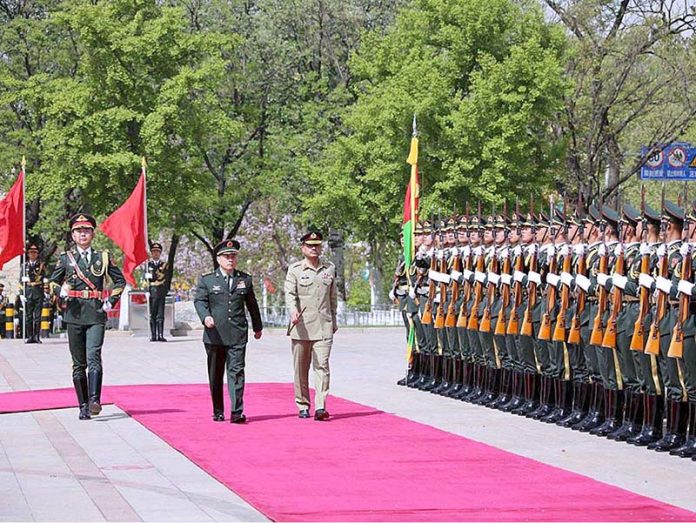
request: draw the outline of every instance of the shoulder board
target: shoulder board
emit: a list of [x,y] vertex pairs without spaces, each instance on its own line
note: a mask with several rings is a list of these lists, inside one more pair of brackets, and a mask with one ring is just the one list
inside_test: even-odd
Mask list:
[[247,273],[242,271],[236,270],[236,276],[241,277],[251,277],[251,275]]
[[215,275],[215,271],[213,271],[202,275],[202,278],[205,278],[206,277]]
[[302,265],[302,261],[298,261],[293,263],[290,265],[290,268],[293,268],[298,267]]

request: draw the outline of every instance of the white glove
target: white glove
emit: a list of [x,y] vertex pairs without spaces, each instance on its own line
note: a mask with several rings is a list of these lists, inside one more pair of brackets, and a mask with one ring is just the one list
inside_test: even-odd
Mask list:
[[538,285],[541,285],[541,277],[539,273],[533,271],[529,271],[528,276],[528,281],[535,283]]
[[432,247],[427,252],[428,257],[430,257],[432,258],[435,253],[435,249],[436,248]]
[[144,276],[146,280],[151,280],[152,278],[152,273],[147,272]]
[[556,252],[556,249],[554,245],[552,244],[547,247],[547,257],[550,258],[554,257]]
[[449,249],[450,255],[455,256],[459,254],[459,249],[456,247],[452,247]]
[[579,256],[583,256],[585,253],[585,244],[580,243],[580,244],[575,245],[573,250],[575,255]]
[[692,295],[693,291],[694,284],[688,281],[684,280],[680,280],[678,284],[677,290],[681,293],[690,296]]
[[591,281],[586,276],[579,274],[575,277],[575,282],[577,286],[581,288],[584,292],[587,292],[591,284]]
[[475,271],[474,277],[477,282],[483,283],[485,282],[486,274],[482,272],[478,271]]
[[516,257],[521,255],[522,253],[522,247],[519,245],[518,245],[514,247],[513,251],[513,255],[516,256]]
[[514,281],[519,283],[522,282],[525,276],[525,273],[521,271],[515,271],[513,275],[513,277]]
[[690,244],[687,242],[683,243],[682,243],[679,250],[680,254],[683,258],[687,258],[690,254],[691,248]]
[[614,254],[617,258],[618,257],[622,255],[624,251],[623,246],[621,243],[617,243],[617,244],[614,249]]
[[441,249],[437,251],[436,257],[438,260],[442,260],[444,257],[444,249]]
[[640,248],[640,255],[643,256],[651,254],[650,244],[646,243],[641,243]]
[[19,297],[21,303],[24,304],[26,303],[26,298],[25,296],[20,294]]
[[460,248],[460,252],[463,257],[467,257],[470,255],[471,251],[471,250],[470,246],[467,245]]
[[467,269],[464,269],[463,274],[464,280],[466,281],[470,281],[473,274],[473,272]]
[[510,286],[512,281],[512,276],[509,274],[501,274],[500,277],[502,284]]
[[666,255],[666,245],[664,244],[660,244],[657,249],[656,251],[656,255],[659,257],[662,257]]
[[548,273],[546,276],[546,280],[548,284],[552,285],[553,287],[557,287],[560,280],[559,276],[553,273]]
[[561,256],[565,257],[569,255],[570,253],[570,248],[568,244],[564,244],[560,249],[559,252]]
[[69,288],[68,290],[65,286],[61,286],[61,289],[59,294],[61,298],[67,298],[69,295]]
[[389,296],[389,300],[393,302],[396,298],[393,288],[391,291],[390,289],[388,296]]
[[504,247],[500,253],[500,259],[503,260],[508,259],[509,257],[509,249]]
[[409,290],[408,295],[411,300],[415,300],[416,296],[416,293],[414,288],[412,286]]
[[626,285],[628,281],[628,278],[624,276],[614,273],[613,273],[611,277],[612,279],[612,284],[622,290],[625,290]]
[[572,286],[573,278],[571,274],[567,272],[562,272],[560,276],[560,279],[561,283],[569,287],[571,287]]
[[649,290],[652,286],[654,279],[650,275],[645,273],[641,273],[639,276],[639,285]]
[[24,276],[21,278],[21,282],[23,283],[27,283],[30,282],[30,278],[28,276]]
[[671,280],[660,276],[655,278],[656,288],[666,294],[670,293],[672,286]]
[[109,312],[113,307],[110,301],[109,300],[105,300],[103,304],[102,309],[105,312]]
[[482,246],[478,246],[473,249],[473,254],[477,256],[481,256],[483,253],[483,248]]
[[457,281],[458,283],[462,281],[460,279],[462,275],[462,273],[461,272],[454,270],[452,270],[450,274],[450,277],[451,281]]
[[607,274],[602,273],[598,273],[597,276],[597,283],[603,287],[606,287],[607,282],[609,278]]
[[607,254],[607,249],[606,244],[603,243],[599,245],[598,252],[599,257],[604,256]]
[[492,272],[488,272],[488,282],[494,284],[492,285],[497,285],[500,280],[500,276],[497,274]]
[[536,254],[537,250],[536,244],[532,243],[527,248],[527,254],[532,256]]

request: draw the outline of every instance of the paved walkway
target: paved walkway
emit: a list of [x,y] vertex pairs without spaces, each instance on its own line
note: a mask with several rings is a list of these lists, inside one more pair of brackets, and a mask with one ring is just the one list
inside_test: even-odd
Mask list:
[[[114,406],[107,406],[101,415],[90,422],[79,422],[76,409],[0,415],[0,520],[73,521],[77,520],[140,521],[185,520],[260,521],[264,516]],[[398,328],[342,329],[337,335],[332,356],[332,391],[336,395],[610,483],[641,494],[696,511],[696,463],[656,453],[402,387],[393,384],[404,369],[403,330]],[[199,337],[176,338],[167,343],[149,343],[146,338],[118,332],[108,333],[104,350],[105,384],[206,383],[205,356]],[[27,345],[15,340],[0,340],[0,392],[70,386],[70,360],[65,339],[52,339],[40,345]],[[247,353],[247,381],[292,381],[289,342],[282,331],[267,331],[261,341],[250,341]]]

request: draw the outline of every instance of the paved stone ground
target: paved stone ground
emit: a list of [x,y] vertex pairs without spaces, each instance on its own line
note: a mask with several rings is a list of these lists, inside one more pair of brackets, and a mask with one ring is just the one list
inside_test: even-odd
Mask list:
[[[107,406],[101,415],[90,422],[78,422],[76,409],[0,415],[0,520],[73,521],[77,520],[140,521],[260,521],[264,516],[114,406]],[[332,356],[332,390],[333,394],[479,441],[692,510],[696,510],[696,463],[625,445],[394,385],[404,370],[404,334],[401,328],[377,328],[373,329],[342,329],[337,335]],[[167,343],[149,343],[146,338],[118,332],[108,332],[104,350],[106,385],[158,383],[206,383],[204,350],[199,336],[172,339]],[[70,386],[70,359],[65,339],[51,339],[40,345],[25,345],[18,340],[0,340],[0,392]],[[251,341],[247,353],[247,378],[249,382],[292,381],[292,368],[288,340],[281,331],[268,330],[261,341]]]

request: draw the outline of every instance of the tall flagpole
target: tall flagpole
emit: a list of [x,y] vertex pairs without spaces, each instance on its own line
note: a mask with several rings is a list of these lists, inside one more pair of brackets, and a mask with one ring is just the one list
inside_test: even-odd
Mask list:
[[23,155],[21,163],[22,189],[22,225],[23,237],[21,262],[22,268],[23,295],[24,299],[22,306],[23,310],[22,315],[23,326],[22,327],[22,339],[27,340],[27,333],[26,329],[27,323],[27,293],[26,270],[26,157]]

